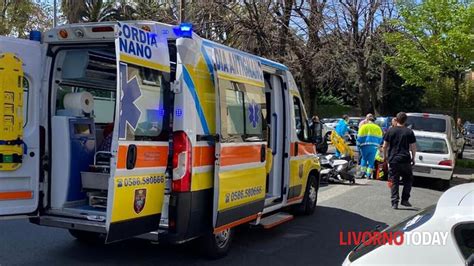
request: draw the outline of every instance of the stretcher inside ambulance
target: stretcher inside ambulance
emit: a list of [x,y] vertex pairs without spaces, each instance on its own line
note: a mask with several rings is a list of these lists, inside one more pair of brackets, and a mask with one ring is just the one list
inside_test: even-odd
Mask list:
[[[0,129],[8,133],[0,143],[0,216],[15,217],[21,215],[28,217],[36,224],[69,229],[72,235],[81,240],[101,239],[110,242],[138,236],[153,240],[164,237],[173,242],[185,242],[200,237],[213,257],[223,256],[229,248],[234,227],[248,222],[268,228],[292,219],[293,215],[280,211],[289,207],[301,213],[312,214],[316,205],[319,182],[319,163],[310,139],[307,118],[296,84],[286,66],[199,38],[187,26],[182,28],[153,22],[93,23],[61,26],[44,33],[42,42],[0,37],[0,63],[3,69],[0,91],[14,97],[6,98],[0,105],[13,106],[2,113]],[[23,95],[24,101],[14,101],[16,95]],[[18,109],[17,116],[8,110]]]

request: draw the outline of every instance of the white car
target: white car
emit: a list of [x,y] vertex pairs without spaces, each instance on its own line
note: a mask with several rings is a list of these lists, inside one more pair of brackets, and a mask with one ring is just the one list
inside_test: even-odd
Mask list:
[[443,133],[447,135],[449,142],[451,142],[453,150],[459,159],[462,159],[463,155],[465,140],[463,135],[457,130],[456,124],[454,120],[451,116],[447,115],[438,114],[420,113],[407,113],[407,121],[406,123],[408,127],[414,130]]
[[442,186],[447,188],[451,179],[452,179],[456,158],[452,145],[446,134],[421,131],[416,131],[414,131],[416,138],[416,144],[417,148],[415,165],[413,168],[413,175],[418,176],[438,179],[442,180]]
[[403,237],[402,243],[371,245],[360,244],[350,252],[342,265],[474,265],[474,183],[469,183],[452,187],[442,195],[437,204],[430,207],[396,225],[390,227],[378,233],[384,235],[394,232]]

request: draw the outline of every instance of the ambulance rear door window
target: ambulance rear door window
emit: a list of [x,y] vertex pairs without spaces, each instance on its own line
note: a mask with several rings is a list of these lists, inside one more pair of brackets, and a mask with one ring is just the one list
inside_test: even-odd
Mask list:
[[[137,98],[133,99],[133,106],[126,102],[121,102],[128,105],[122,107],[122,112],[126,112],[127,123],[126,130],[126,140],[133,141],[141,140],[150,141],[163,141],[168,140],[168,124],[167,126],[168,117],[164,114],[167,114],[167,106],[170,104],[165,99],[168,94],[164,92],[167,86],[166,81],[161,72],[156,70],[128,64],[128,90],[132,89],[139,90],[131,95]],[[128,120],[137,120],[135,129]],[[138,84],[138,88],[134,88],[134,84]],[[133,110],[128,109],[129,104]]]

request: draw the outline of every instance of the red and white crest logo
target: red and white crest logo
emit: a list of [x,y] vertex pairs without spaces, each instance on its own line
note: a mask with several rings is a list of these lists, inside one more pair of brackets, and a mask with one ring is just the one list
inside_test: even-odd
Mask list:
[[146,189],[137,189],[135,190],[134,205],[134,211],[138,214],[142,211],[145,205],[146,201]]

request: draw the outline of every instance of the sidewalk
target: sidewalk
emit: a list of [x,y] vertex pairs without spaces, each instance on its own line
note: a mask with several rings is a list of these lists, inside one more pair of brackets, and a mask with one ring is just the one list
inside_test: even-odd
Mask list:
[[470,168],[464,168],[456,167],[454,171],[454,177],[463,179],[467,179],[471,181],[468,182],[474,182],[474,169]]

